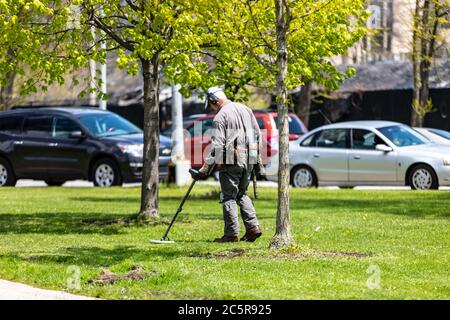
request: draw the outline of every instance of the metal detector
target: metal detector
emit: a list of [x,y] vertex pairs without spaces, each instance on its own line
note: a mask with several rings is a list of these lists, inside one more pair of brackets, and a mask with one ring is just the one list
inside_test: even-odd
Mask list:
[[[150,240],[150,243],[159,244],[171,244],[175,242],[173,241],[168,239],[168,234],[171,228],[175,221],[176,221],[177,217],[182,210],[184,204],[188,197],[196,182],[195,178],[189,187],[180,204],[175,214],[165,232],[160,240]],[[213,165],[210,170],[208,176],[213,170],[215,166]]]

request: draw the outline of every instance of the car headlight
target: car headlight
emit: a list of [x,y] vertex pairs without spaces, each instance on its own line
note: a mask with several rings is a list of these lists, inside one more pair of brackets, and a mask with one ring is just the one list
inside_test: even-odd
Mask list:
[[164,148],[160,149],[160,155],[167,156],[169,156],[171,153],[171,149],[169,148]]
[[117,145],[122,152],[125,153],[132,155],[134,157],[138,158],[142,158],[143,156],[143,144],[128,144],[118,143]]
[[444,159],[443,162],[444,166],[450,166],[450,158],[446,158],[448,159]]

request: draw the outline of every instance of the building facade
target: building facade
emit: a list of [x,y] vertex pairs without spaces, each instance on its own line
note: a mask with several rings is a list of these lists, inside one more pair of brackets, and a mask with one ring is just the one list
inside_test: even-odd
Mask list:
[[[413,25],[413,19],[416,0],[368,0],[367,9],[372,13],[367,22],[367,26],[369,30],[368,34],[356,45],[348,51],[347,55],[335,59],[336,64],[361,64],[385,60],[396,61],[410,61],[412,49]],[[441,59],[449,59],[448,47],[441,46],[437,53],[437,57]],[[440,30],[441,38],[450,38],[449,28],[443,28]]]

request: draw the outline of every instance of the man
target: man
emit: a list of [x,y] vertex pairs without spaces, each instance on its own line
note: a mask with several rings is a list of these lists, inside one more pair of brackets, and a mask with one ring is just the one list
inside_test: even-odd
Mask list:
[[206,179],[209,174],[214,163],[220,166],[221,201],[223,205],[223,214],[225,226],[223,236],[214,240],[216,242],[237,242],[239,234],[239,224],[237,210],[238,205],[247,232],[240,240],[252,242],[262,235],[262,234],[253,204],[246,192],[249,185],[253,169],[255,170],[254,174],[260,173],[263,169],[260,156],[261,147],[259,142],[261,133],[259,127],[251,109],[242,104],[229,101],[224,92],[219,87],[214,87],[207,90],[205,107],[209,106],[217,113],[213,121],[213,129],[211,150],[202,168],[197,172],[190,172],[195,180]]

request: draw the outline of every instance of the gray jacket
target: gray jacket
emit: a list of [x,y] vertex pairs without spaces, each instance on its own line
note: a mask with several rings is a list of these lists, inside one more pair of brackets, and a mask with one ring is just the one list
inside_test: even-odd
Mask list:
[[260,162],[261,148],[261,133],[257,122],[252,110],[243,104],[232,102],[226,102],[220,109],[213,120],[213,127],[211,137],[211,149],[205,161],[210,165],[214,163],[219,164],[236,164],[243,168],[247,168],[249,164],[255,164]]

